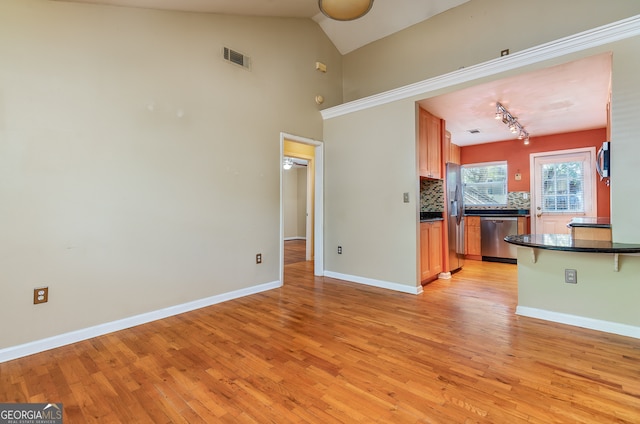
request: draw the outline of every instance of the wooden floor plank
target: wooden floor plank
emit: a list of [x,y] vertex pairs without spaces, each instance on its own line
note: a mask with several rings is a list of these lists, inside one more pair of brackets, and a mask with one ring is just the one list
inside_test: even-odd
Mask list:
[[300,261],[301,242],[290,248],[298,250],[296,260],[285,266],[285,285],[281,288],[238,299],[31,356],[0,364],[0,402],[63,402],[66,423],[104,422],[143,423],[357,423],[361,422],[430,423],[640,423],[640,340],[516,316],[517,289],[515,265],[470,261],[450,280],[437,280],[424,287],[424,293],[416,296],[313,275],[313,262]]

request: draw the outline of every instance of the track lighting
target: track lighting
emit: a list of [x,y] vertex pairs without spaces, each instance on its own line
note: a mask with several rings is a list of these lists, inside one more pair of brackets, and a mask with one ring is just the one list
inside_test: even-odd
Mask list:
[[500,120],[506,125],[513,134],[518,134],[518,139],[524,140],[525,145],[529,144],[529,134],[513,115],[500,103],[496,101],[496,108],[495,119]]

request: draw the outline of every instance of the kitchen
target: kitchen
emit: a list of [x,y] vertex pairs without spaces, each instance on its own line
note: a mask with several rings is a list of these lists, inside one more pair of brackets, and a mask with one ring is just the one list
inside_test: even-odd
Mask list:
[[[456,258],[464,260],[496,260],[515,263],[516,247],[501,240],[507,233],[490,240],[481,236],[483,225],[506,225],[506,221],[512,221],[511,231],[518,234],[537,232],[568,232],[567,224],[574,216],[588,216],[608,219],[610,215],[610,191],[607,179],[596,178],[595,171],[586,176],[591,185],[586,197],[594,206],[587,212],[563,212],[553,231],[548,231],[546,211],[530,215],[530,209],[542,208],[541,198],[535,194],[540,183],[535,179],[534,156],[554,155],[579,150],[596,151],[609,136],[608,107],[610,96],[611,54],[605,53],[553,67],[419,101],[420,126],[419,139],[440,140],[419,142],[420,163],[426,163],[426,150],[440,148],[440,173],[427,173],[425,167],[420,167],[420,193],[421,233],[427,224],[433,226],[436,219],[440,219],[443,227],[441,245],[442,270],[436,275],[434,266],[422,267],[421,280],[424,284],[438,278],[450,278],[450,273],[459,269]],[[506,192],[495,204],[472,198],[469,183],[466,189],[462,225],[457,236],[451,222],[457,219],[455,192],[445,189],[448,179],[447,162],[479,169],[486,165],[504,165]],[[530,140],[517,139],[500,120],[493,119],[497,102],[502,102],[530,134]],[[421,262],[430,256],[421,249]],[[421,248],[429,246],[421,239]]]

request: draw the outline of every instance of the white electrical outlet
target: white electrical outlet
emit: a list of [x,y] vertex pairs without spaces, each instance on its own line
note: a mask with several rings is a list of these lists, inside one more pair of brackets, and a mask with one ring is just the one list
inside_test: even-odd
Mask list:
[[573,284],[577,284],[577,270],[573,269],[565,269],[565,283]]
[[34,289],[33,299],[33,303],[35,304],[39,304],[48,302],[48,287],[42,287]]

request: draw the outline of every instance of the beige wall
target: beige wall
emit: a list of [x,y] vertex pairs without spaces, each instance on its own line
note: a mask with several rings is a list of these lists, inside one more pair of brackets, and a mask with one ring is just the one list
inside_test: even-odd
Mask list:
[[[0,337],[0,349],[227,292],[279,280],[280,131],[321,140],[323,121],[313,97],[321,92],[330,106],[341,102],[341,75],[337,72],[321,74],[313,66],[320,59],[331,69],[340,69],[341,56],[314,22],[302,19],[252,18],[157,11],[39,0],[1,0],[0,5],[0,143],[0,321],[19,325],[4,325]],[[225,45],[251,56],[251,72],[223,61],[219,55]],[[46,305],[32,305],[32,288],[49,285],[50,299]],[[263,264],[255,265],[255,254],[263,253]]]
[[[640,274],[640,257],[621,255],[619,259],[620,271],[614,272],[614,255],[537,250],[535,264],[531,257],[531,249],[518,247],[518,307],[571,315],[575,317],[586,317],[606,323],[616,323],[631,326],[640,329],[640,317],[637,301],[640,297],[640,286],[637,279]],[[564,269],[577,269],[577,284],[568,284],[564,282]]]
[[307,205],[307,185],[308,181],[307,174],[308,168],[299,168],[297,171],[297,220],[297,236],[306,238]]
[[612,93],[611,168],[611,206],[612,236],[614,241],[622,243],[640,243],[640,225],[638,225],[638,206],[640,202],[640,187],[637,182],[640,168],[640,145],[638,133],[638,118],[640,109],[640,37],[631,39],[616,43],[613,60],[612,79],[613,89]]
[[307,168],[292,168],[288,170],[283,170],[283,204],[284,236],[285,239],[298,238],[305,238],[306,234],[306,210],[307,172]]
[[[417,286],[416,273],[417,213],[416,204],[419,194],[416,165],[415,105],[410,102],[397,102],[335,118],[325,122],[325,267],[328,271],[414,287]],[[403,192],[410,192],[411,203],[403,203]],[[337,246],[342,246],[343,254],[337,254]]]
[[512,54],[519,51],[631,16],[640,14],[640,1],[620,0],[473,0],[409,28],[363,47],[344,56],[343,72],[344,76],[344,101],[350,101],[444,74],[499,57],[502,50],[509,49]]

